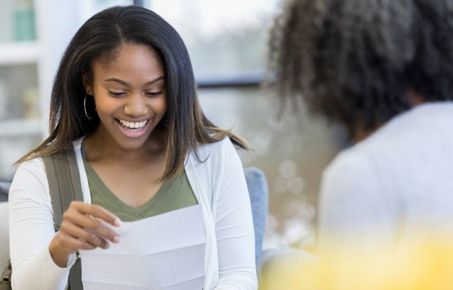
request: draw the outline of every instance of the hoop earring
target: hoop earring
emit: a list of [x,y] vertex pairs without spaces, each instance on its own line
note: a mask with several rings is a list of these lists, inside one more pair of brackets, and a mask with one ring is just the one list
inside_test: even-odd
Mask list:
[[87,119],[89,120],[93,119],[91,118],[93,117],[89,116],[86,105],[87,96],[85,96],[83,101],[83,105],[84,113]]

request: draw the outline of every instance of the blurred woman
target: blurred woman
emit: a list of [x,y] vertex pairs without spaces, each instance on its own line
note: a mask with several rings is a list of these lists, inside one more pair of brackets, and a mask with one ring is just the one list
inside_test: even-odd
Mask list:
[[453,227],[453,0],[294,0],[287,3],[283,12],[277,17],[270,42],[272,68],[277,78],[276,87],[283,101],[297,103],[301,96],[309,109],[346,129],[351,145],[340,153],[326,169],[323,175],[320,194],[319,224],[320,242],[332,239],[370,245],[394,244],[417,233],[426,231],[451,232]]

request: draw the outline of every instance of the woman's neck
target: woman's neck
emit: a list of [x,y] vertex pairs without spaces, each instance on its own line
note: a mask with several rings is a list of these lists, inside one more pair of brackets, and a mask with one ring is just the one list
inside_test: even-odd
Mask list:
[[[353,133],[352,136],[351,140],[352,144],[355,144],[367,138],[377,130],[384,124],[380,124],[382,125],[379,125],[374,128],[368,128],[366,129],[362,126],[357,126],[357,127]],[[413,89],[409,88],[406,92],[406,100],[408,104],[410,109],[415,107],[426,102],[425,98],[420,94],[419,94]]]
[[354,144],[356,144],[362,141],[367,138],[377,130],[377,128],[373,129],[369,129],[360,128],[356,129],[351,139],[351,143]]
[[156,130],[149,138],[147,142],[140,148],[135,150],[125,150],[119,146],[112,146],[113,143],[105,142],[106,138],[100,134],[93,134],[85,138],[82,145],[84,150],[85,159],[92,162],[103,161],[120,162],[124,164],[138,164],[155,160],[165,154],[165,145],[163,132],[159,132]]

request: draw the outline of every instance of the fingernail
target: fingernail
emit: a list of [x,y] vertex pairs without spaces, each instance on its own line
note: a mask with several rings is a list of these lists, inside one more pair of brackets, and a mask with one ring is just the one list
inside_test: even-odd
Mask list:
[[120,219],[118,218],[117,217],[114,221],[114,225],[118,227],[121,226],[122,223]]
[[117,236],[113,236],[113,242],[118,243],[119,241],[119,237]]

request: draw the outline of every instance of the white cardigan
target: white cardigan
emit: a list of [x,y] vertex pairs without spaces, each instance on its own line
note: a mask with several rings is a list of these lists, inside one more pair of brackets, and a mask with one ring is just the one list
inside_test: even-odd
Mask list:
[[[231,141],[227,138],[222,141],[212,144],[200,146],[198,150],[199,161],[193,151],[189,154],[185,167],[186,173],[194,193],[203,209],[203,213],[207,238],[205,259],[206,277],[204,289],[227,290],[253,290],[257,289],[257,283],[254,254],[254,234],[249,197],[240,159]],[[14,290],[47,290],[51,289],[64,290],[74,258],[71,260],[66,268],[60,268],[53,262],[48,249],[49,244],[54,235],[53,215],[47,179],[43,162],[40,157],[20,164],[13,180],[10,191],[10,247],[13,270],[12,284]],[[80,175],[84,201],[90,203],[90,191],[81,153],[81,139],[74,142],[74,146]]]

